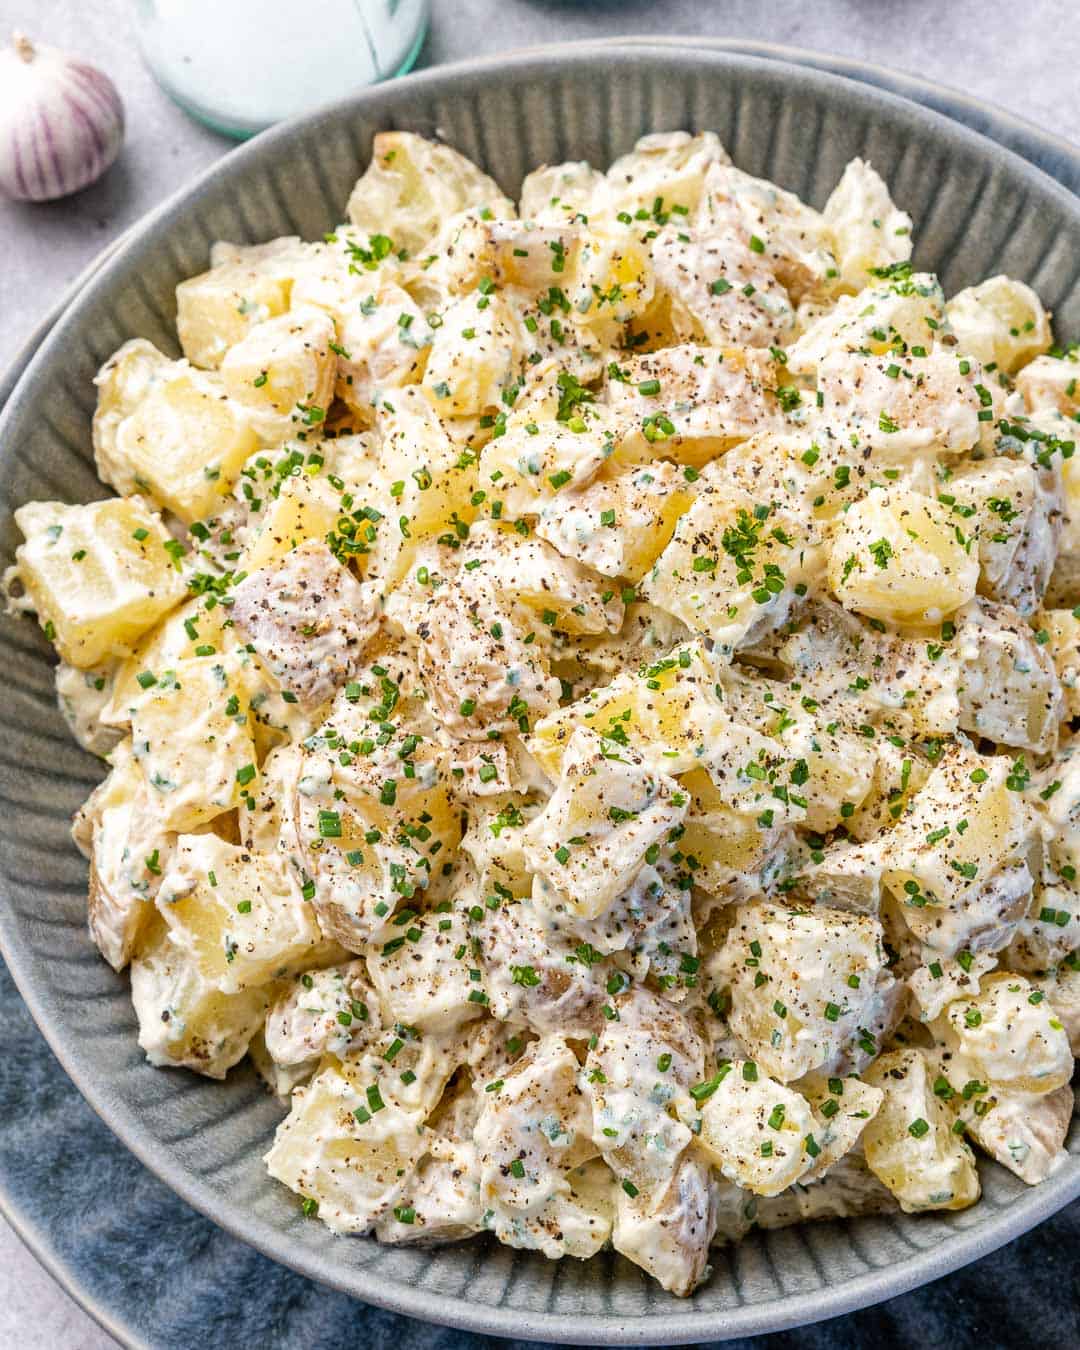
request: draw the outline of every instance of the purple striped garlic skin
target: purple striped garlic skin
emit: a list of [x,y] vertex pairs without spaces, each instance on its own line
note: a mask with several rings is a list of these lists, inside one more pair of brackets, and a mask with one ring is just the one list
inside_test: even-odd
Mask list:
[[48,46],[35,44],[16,32],[11,46],[0,50],[0,191],[18,200],[42,202],[66,196],[94,183],[116,159],[123,141],[124,115],[121,100],[111,80],[97,68]]

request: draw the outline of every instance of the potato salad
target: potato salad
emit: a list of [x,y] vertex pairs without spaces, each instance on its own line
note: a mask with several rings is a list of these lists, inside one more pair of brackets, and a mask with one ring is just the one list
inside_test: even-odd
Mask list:
[[129,973],[140,1044],[152,1064],[222,1078],[247,1055],[283,1107],[264,1162],[311,1221],[392,1243],[443,1243],[481,1234],[556,1259],[612,1247],[679,1296],[707,1279],[712,1244],[808,1218],[963,1209],[980,1197],[976,1150],[1033,1184],[1063,1163],[1080,1021],[1080,571],[1080,363],[1028,285],[997,275],[952,295],[912,261],[913,225],[869,162],[851,161],[821,210],[734,166],[715,134],[651,134],[603,172],[581,161],[536,169],[513,199],[450,146],[391,131],[379,135],[340,226],[319,240],[214,245],[207,270],[176,288],[178,357],[131,339],[101,368],[92,437],[100,479],[117,494],[88,504],[31,502],[14,513],[25,540],[5,581],[10,608],[33,612],[58,655],[57,697],[75,738],[109,765],[73,827],[89,862],[89,931],[107,962]]

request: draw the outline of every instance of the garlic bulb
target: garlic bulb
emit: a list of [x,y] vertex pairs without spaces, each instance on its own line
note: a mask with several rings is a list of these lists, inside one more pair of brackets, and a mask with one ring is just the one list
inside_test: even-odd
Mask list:
[[122,143],[124,127],[123,107],[112,81],[98,69],[53,48],[35,45],[21,33],[14,33],[12,45],[0,51],[0,191],[20,200],[43,201],[65,196],[92,184],[114,162]]

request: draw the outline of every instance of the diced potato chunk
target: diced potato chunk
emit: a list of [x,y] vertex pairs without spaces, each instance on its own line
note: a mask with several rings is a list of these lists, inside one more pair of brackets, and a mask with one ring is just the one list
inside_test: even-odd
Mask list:
[[1033,412],[1042,409],[1054,409],[1067,416],[1080,412],[1080,353],[1075,349],[1061,357],[1039,356],[1023,367],[1016,376],[1016,387],[1023,397],[1028,411]]
[[953,1130],[952,1116],[932,1088],[933,1076],[925,1056],[917,1049],[892,1050],[878,1059],[865,1074],[868,1081],[885,1092],[883,1105],[862,1133],[865,1156],[872,1171],[891,1190],[907,1214],[934,1209],[964,1209],[979,1199],[980,1185],[971,1150]]
[[218,263],[205,272],[181,282],[176,288],[177,310],[177,331],[185,356],[195,365],[207,369],[218,369],[227,350],[242,340],[253,325],[287,311],[295,263],[303,248],[298,238],[290,237],[251,247],[237,248],[230,260]]
[[692,503],[692,489],[681,471],[662,460],[609,477],[602,477],[578,491],[569,491],[541,503],[537,533],[567,558],[572,558],[609,577],[625,577],[634,584],[642,578],[669,542],[679,517]]
[[1066,706],[1051,654],[1032,629],[1011,607],[978,599],[957,615],[957,643],[963,666],[958,695],[960,728],[1004,745],[1045,753],[1054,747]]
[[525,856],[532,869],[565,896],[568,909],[585,918],[596,918],[629,886],[644,862],[646,852],[682,820],[688,799],[672,778],[649,770],[641,756],[582,727],[571,738],[563,758],[559,785],[542,813],[527,828],[524,835]]
[[876,268],[887,269],[910,258],[912,249],[911,218],[893,204],[887,186],[868,162],[856,158],[849,163],[824,207],[823,216],[830,233],[840,275],[839,282],[847,289],[860,292],[866,284],[868,272]]
[[149,698],[137,708],[132,719],[133,751],[151,788],[159,795],[162,815],[171,830],[190,830],[239,805],[242,798],[258,788],[252,720],[249,710],[252,673],[240,657],[213,656],[180,661],[173,671],[154,675]]
[[1050,1093],[1070,1082],[1074,1065],[1066,1032],[1049,1001],[1022,976],[999,971],[983,980],[979,993],[953,1001],[934,1025],[935,1032],[973,1071],[974,1076],[1012,1091],[1034,1094]]
[[960,352],[976,357],[984,366],[993,363],[1004,372],[1011,373],[1048,349],[1051,341],[1049,318],[1035,292],[1022,282],[1000,275],[988,279],[953,296],[946,306],[946,315]]
[[116,428],[112,451],[107,458],[98,450],[98,466],[103,477],[121,493],[147,492],[162,506],[188,524],[221,508],[224,497],[249,456],[257,449],[258,440],[239,404],[230,400],[217,377],[191,368],[182,362],[173,364],[159,376],[133,409]]
[[872,1038],[869,1030],[893,981],[885,968],[882,927],[874,917],[825,908],[793,909],[762,902],[741,906],[723,947],[714,962],[715,978],[730,983],[732,1003],[729,1025],[755,1061],[780,1082],[789,1082],[832,1064],[850,1040]]
[[958,527],[946,508],[929,497],[899,488],[874,488],[840,518],[831,542],[828,568],[830,588],[846,607],[879,619],[899,621],[921,619],[933,623],[950,614],[974,596],[979,576],[978,555],[971,552],[972,538],[957,539]]
[[250,988],[238,993],[225,993],[207,980],[188,950],[176,943],[165,923],[157,917],[141,940],[131,964],[131,995],[139,1025],[139,1043],[151,1064],[161,1067],[185,1067],[219,1080],[244,1056],[251,1040],[262,1025],[273,989]]
[[481,984],[471,979],[472,964],[461,950],[467,946],[468,933],[460,910],[447,908],[411,918],[407,909],[400,912],[395,919],[399,938],[368,954],[368,964],[374,986],[378,992],[388,1021],[419,1027],[423,1031],[442,1033],[457,1030],[483,1012]]
[[641,1195],[632,1196],[623,1185],[616,1192],[616,1213],[611,1245],[658,1281],[663,1288],[680,1297],[688,1297],[707,1275],[709,1251],[719,1222],[718,1186],[708,1165],[688,1151],[679,1160],[667,1190],[659,1197],[652,1197],[644,1204]]
[[1080,716],[1080,617],[1071,609],[1050,609],[1042,612],[1035,621],[1036,630],[1047,633],[1047,647],[1052,657],[1065,702],[1065,716],[1070,719]]
[[524,355],[521,334],[513,313],[501,295],[478,290],[455,301],[442,315],[443,322],[436,332],[425,369],[423,388],[440,416],[475,416],[501,408],[503,392],[516,380]]
[[337,359],[329,344],[335,340],[334,322],[321,309],[308,305],[267,320],[251,329],[246,337],[230,349],[222,363],[221,374],[225,387],[233,399],[244,407],[263,440],[274,445],[294,434],[319,436],[333,397]]
[[884,881],[899,900],[914,908],[929,906],[961,908],[1002,865],[1018,857],[1029,842],[1034,826],[1032,815],[1019,790],[1011,762],[1003,756],[984,757],[958,746],[945,754],[915,798],[913,804],[889,834]]
[[384,229],[388,221],[393,221],[393,245],[417,256],[430,243],[447,218],[469,208],[489,207],[499,216],[512,214],[513,208],[495,182],[464,156],[447,145],[431,141],[409,132],[382,132],[375,136],[370,164],[353,189],[347,208],[351,222],[372,234]]
[[137,639],[185,595],[185,584],[165,546],[170,541],[159,518],[135,500],[113,499],[71,507],[57,502],[34,502],[15,511],[15,522],[26,538],[16,551],[18,574],[46,633],[65,661],[79,668],[93,667],[109,656],[127,654]]
[[113,769],[80,810],[73,830],[77,842],[89,853],[91,861],[88,906],[89,931],[102,954],[117,971],[127,965],[152,914],[152,901],[171,854],[173,838],[165,830],[151,793],[126,744],[113,752]]
[[230,995],[261,986],[316,959],[323,939],[313,910],[292,885],[278,856],[253,854],[210,833],[180,836],[157,893],[157,908],[166,920],[174,946],[192,960],[210,985]]
[[269,1174],[317,1206],[319,1217],[336,1233],[363,1233],[395,1206],[413,1170],[428,1147],[421,1116],[384,1097],[372,1062],[366,1055],[339,1060],[328,1056],[313,1081],[294,1090],[290,1114],[280,1126],[265,1160]]
[[779,508],[757,502],[748,494],[718,480],[709,482],[688,511],[679,518],[672,538],[641,586],[646,599],[678,617],[693,630],[707,634],[725,654],[751,640],[754,635],[783,621],[797,592],[817,570],[818,553],[803,524]]
[[697,1143],[704,1153],[728,1180],[758,1195],[773,1196],[793,1184],[811,1167],[818,1145],[813,1135],[817,1125],[807,1100],[798,1092],[760,1073],[752,1061],[735,1060],[720,1067],[717,1085],[701,1109],[702,1127]]
[[707,172],[712,164],[729,164],[729,156],[714,132],[704,132],[694,136],[685,131],[651,133],[638,139],[633,150],[617,158],[608,169],[605,176],[606,192],[599,195],[612,216],[621,210],[633,216],[638,209],[653,213],[659,195],[661,211],[671,212],[675,208],[685,208],[687,216],[695,210],[701,201]]

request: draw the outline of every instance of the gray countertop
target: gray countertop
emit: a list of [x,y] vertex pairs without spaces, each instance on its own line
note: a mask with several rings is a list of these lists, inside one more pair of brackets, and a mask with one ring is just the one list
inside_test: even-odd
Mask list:
[[[492,0],[433,0],[433,23],[418,64],[431,65],[536,43],[623,34],[704,35],[773,41],[891,66],[989,100],[1058,133],[1080,141],[1080,33],[1075,0],[1030,0],[1020,9],[965,0],[815,0]],[[0,202],[0,345],[0,369],[13,355],[55,298],[106,244],[187,179],[228,151],[231,143],[187,119],[157,87],[141,63],[131,35],[127,0],[2,0],[2,24],[92,59],[113,77],[125,102],[129,128],[122,158],[99,184],[67,202],[36,206]],[[0,1221],[0,1345],[45,1350],[62,1345],[78,1350],[103,1350],[116,1344],[74,1305]]]

